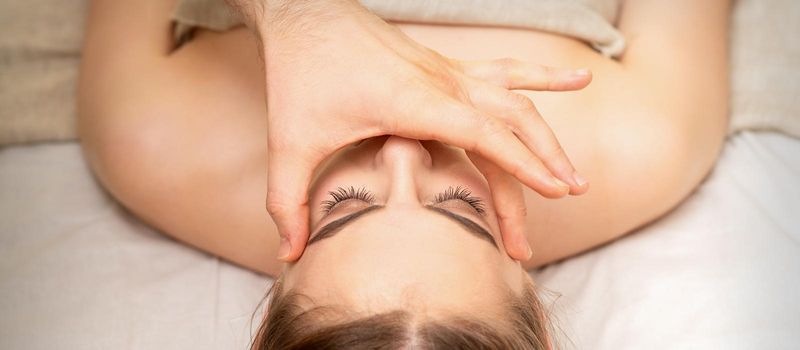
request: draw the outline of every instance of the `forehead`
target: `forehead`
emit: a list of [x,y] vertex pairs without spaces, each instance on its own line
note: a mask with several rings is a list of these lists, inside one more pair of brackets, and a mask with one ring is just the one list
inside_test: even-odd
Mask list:
[[309,247],[300,260],[292,268],[292,273],[287,275],[287,288],[296,288],[313,299],[374,309],[402,305],[408,303],[440,307],[484,304],[495,299],[488,296],[500,296],[507,287],[501,277],[504,255],[490,245],[465,231],[463,227],[441,216],[421,208],[385,208],[349,224],[337,235]]

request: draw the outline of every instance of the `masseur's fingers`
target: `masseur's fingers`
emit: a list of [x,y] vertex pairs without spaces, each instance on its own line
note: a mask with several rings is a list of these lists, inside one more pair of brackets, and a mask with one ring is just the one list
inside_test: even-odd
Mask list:
[[576,171],[556,137],[530,99],[526,96],[472,79],[465,82],[472,103],[475,107],[504,121],[513,131],[520,140],[539,157],[548,169],[558,178],[570,185],[570,194],[577,195],[585,193],[588,189],[588,182]]
[[487,180],[489,185],[503,241],[507,254],[515,260],[526,261],[530,259],[532,251],[526,237],[525,223],[526,209],[523,192],[519,182],[489,161],[477,154],[466,152],[470,159]]
[[584,87],[590,83],[592,78],[591,72],[587,69],[566,69],[550,67],[527,62],[509,58],[503,58],[487,61],[456,61],[455,65],[469,76],[486,81],[497,86],[507,89],[514,89],[560,91],[576,90]]
[[503,121],[448,97],[440,97],[427,101],[421,101],[413,108],[408,108],[406,117],[409,122],[396,124],[388,133],[409,138],[422,139],[432,139],[476,153],[493,162],[527,186],[544,196],[550,198],[560,198],[569,192],[569,186],[554,176],[544,165],[531,149],[525,146]]
[[308,188],[314,167],[311,163],[307,162],[307,157],[284,150],[276,151],[270,150],[268,161],[268,186],[266,204],[267,210],[277,225],[278,231],[281,236],[281,242],[278,254],[278,259],[289,262],[299,259],[306,245],[309,233],[308,220],[309,215],[308,196]]

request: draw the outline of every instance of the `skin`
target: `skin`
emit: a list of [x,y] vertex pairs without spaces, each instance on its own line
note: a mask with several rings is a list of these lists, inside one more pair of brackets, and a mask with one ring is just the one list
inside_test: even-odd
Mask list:
[[[480,62],[466,62],[448,58],[417,43],[352,0],[233,0],[235,5],[262,43],[260,51],[266,76],[268,146],[266,207],[282,235],[279,259],[294,261],[302,254],[308,235],[308,187],[313,169],[342,146],[370,137],[388,134],[426,140],[437,140],[460,147],[492,161],[476,163],[482,171],[496,172],[492,163],[542,195],[551,198],[559,198],[569,193],[577,195],[587,192],[588,184],[575,170],[553,134],[531,101],[508,90],[574,90],[586,86],[592,77],[587,70],[572,72],[509,59]],[[501,207],[503,232],[515,243],[522,242],[523,201],[518,186],[497,176],[487,176],[497,202],[516,204]],[[525,245],[508,250],[519,259],[530,258],[529,248]]]
[[[328,214],[319,209],[312,212],[312,227],[316,228],[372,205],[382,206],[354,220],[332,236],[310,245],[299,261],[286,267],[283,275],[285,287],[300,291],[318,304],[343,306],[352,311],[377,312],[400,308],[422,310],[433,317],[471,305],[477,310],[500,312],[498,301],[509,291],[520,295],[524,283],[531,283],[521,265],[506,254],[487,183],[463,151],[434,142],[424,142],[393,136],[370,139],[345,149],[329,162],[313,186],[311,203],[317,208],[337,186],[362,186],[374,195],[373,203],[352,199],[338,203]],[[463,200],[455,199],[433,204],[435,196],[450,186],[463,186],[472,190],[472,195],[485,200],[485,213],[481,215]],[[454,221],[427,209],[427,204],[450,211],[474,221],[489,231],[498,247],[469,233]]]
[[[507,56],[548,66],[589,67],[595,76],[590,86],[578,92],[548,93],[521,92],[532,99],[576,167],[591,183],[591,190],[583,196],[549,200],[530,190],[524,192],[527,214],[523,228],[535,254],[521,265],[527,269],[554,262],[609,242],[667,213],[690,194],[713,166],[725,136],[727,117],[727,1],[653,1],[625,1],[617,26],[627,39],[626,53],[618,60],[605,59],[578,40],[537,31],[498,28],[397,24],[406,36],[445,55],[472,62]],[[223,33],[199,32],[194,40],[175,52],[171,51],[169,12],[174,4],[158,1],[138,3],[96,1],[90,12],[79,94],[80,130],[86,157],[99,179],[115,198],[147,223],[183,242],[259,272],[276,276],[285,266],[275,258],[280,241],[275,224],[263,213],[263,198],[267,184],[267,123],[264,110],[265,78],[260,72],[258,40],[246,28]],[[397,254],[385,246],[365,247],[347,254]]]

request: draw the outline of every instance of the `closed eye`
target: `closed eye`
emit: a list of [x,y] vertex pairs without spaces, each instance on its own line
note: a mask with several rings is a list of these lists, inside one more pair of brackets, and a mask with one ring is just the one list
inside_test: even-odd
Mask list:
[[[363,187],[358,188],[352,186],[348,187],[339,187],[334,191],[329,192],[330,199],[321,202],[322,211],[325,215],[343,203],[353,200],[358,200],[370,205],[374,204],[374,194]],[[450,186],[444,191],[437,194],[432,204],[439,204],[453,200],[459,200],[464,202],[474,209],[480,215],[485,215],[485,209],[484,201],[480,198],[472,195],[470,190],[462,186]]]
[[347,188],[339,187],[334,191],[329,192],[330,199],[321,202],[323,214],[326,214],[342,203],[352,200],[357,200],[362,201],[368,204],[374,204],[374,195],[369,191],[362,187],[357,189],[352,186]]
[[461,186],[451,187],[446,190],[438,194],[437,195],[434,200],[434,205],[452,200],[460,200],[465,202],[471,206],[478,214],[483,215],[485,214],[485,208],[483,200],[481,198],[473,196],[470,190]]

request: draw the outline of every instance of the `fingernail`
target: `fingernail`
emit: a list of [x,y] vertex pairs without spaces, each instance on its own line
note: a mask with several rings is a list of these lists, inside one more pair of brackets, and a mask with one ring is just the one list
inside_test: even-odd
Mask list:
[[587,76],[590,74],[590,70],[586,68],[582,68],[574,71],[574,75],[581,76]]
[[532,250],[529,244],[526,243],[527,252],[526,255],[526,261],[531,259],[533,254]]
[[573,174],[573,178],[576,183],[579,187],[583,187],[584,185],[588,183],[576,170]]
[[291,251],[291,245],[289,241],[285,237],[281,237],[280,246],[279,245],[278,255],[278,259],[281,260],[285,260],[289,255]]

